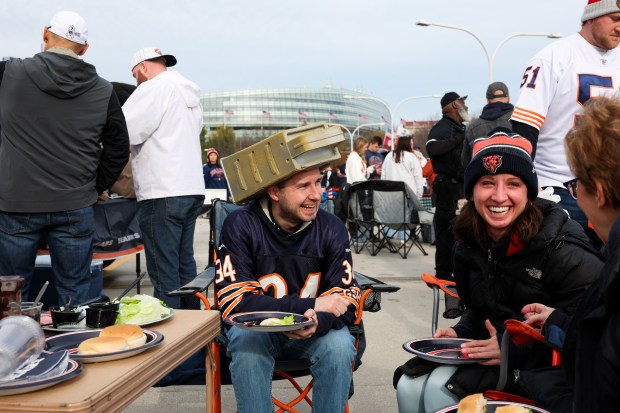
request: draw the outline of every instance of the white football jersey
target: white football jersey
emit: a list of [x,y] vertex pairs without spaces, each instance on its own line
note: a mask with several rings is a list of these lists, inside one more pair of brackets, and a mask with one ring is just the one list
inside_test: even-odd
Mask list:
[[605,50],[592,46],[578,33],[552,43],[542,50],[530,61],[525,71],[521,85],[521,92],[513,113],[511,119],[527,124],[538,129],[539,135],[534,163],[536,168],[540,186],[560,186],[573,177],[567,164],[564,146],[564,137],[574,126],[577,119],[583,112],[585,102],[590,98],[605,95],[610,95],[620,90],[620,49]]

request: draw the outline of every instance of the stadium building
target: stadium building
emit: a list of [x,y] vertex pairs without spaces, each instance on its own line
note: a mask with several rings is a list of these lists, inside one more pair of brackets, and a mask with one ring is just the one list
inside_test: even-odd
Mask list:
[[307,123],[326,122],[345,126],[351,134],[357,129],[386,129],[385,123],[389,124],[389,110],[372,95],[359,91],[332,88],[328,86],[323,88],[304,88],[258,89],[205,93],[201,95],[204,114],[204,121],[209,133],[223,124],[234,129],[238,145],[244,147],[280,131],[300,126]]

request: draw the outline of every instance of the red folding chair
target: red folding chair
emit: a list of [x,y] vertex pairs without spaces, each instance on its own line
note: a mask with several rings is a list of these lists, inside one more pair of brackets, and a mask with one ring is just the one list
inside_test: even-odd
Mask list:
[[[492,400],[505,401],[535,405],[535,402],[523,397],[502,391],[506,385],[508,376],[509,356],[509,345],[511,340],[517,347],[532,342],[545,342],[544,338],[540,332],[532,327],[518,320],[511,319],[504,322],[506,328],[501,343],[501,352],[500,373],[497,385],[495,390],[489,390],[482,393],[485,397]],[[433,291],[432,334],[433,336],[437,328],[440,299],[440,291],[441,291],[459,300],[455,282],[439,279],[432,275],[424,273],[420,277]],[[552,356],[551,365],[556,366],[560,364],[560,354],[557,349],[553,349]]]
[[[298,395],[288,402],[283,401],[272,395],[274,403],[278,408],[277,412],[299,412],[294,407],[303,401],[312,407],[312,401],[309,394],[313,386],[313,380],[310,380],[306,386],[299,384],[296,378],[308,375],[311,364],[306,360],[276,360],[274,372],[274,380],[279,378],[288,380],[297,391]],[[373,278],[354,272],[355,277],[362,291],[359,308],[354,323],[348,328],[355,339],[356,350],[363,333],[362,315],[364,311],[375,312],[381,310],[381,293],[398,291],[399,287],[391,286]],[[170,296],[195,295],[204,303],[205,309],[218,310],[217,301],[217,293],[215,289],[215,269],[211,264],[190,283],[166,294]],[[214,341],[211,345],[209,360],[207,364],[207,370],[214,384],[213,389],[213,394],[209,395],[213,401],[213,413],[221,413],[222,357],[222,346],[225,346],[226,339],[222,334],[219,340]],[[226,216],[239,206],[220,200],[214,200],[210,213],[211,235],[209,243],[211,252],[210,256],[214,261],[219,238],[220,230]],[[206,291],[212,283],[214,287],[214,306],[208,300]],[[355,370],[356,359],[351,368]],[[347,406],[345,412],[349,411]]]

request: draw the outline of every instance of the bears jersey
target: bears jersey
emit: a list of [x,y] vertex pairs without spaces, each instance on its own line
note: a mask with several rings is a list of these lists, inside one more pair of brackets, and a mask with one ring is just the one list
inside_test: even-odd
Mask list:
[[553,186],[562,187],[562,183],[573,178],[566,160],[564,145],[564,137],[574,126],[588,99],[604,95],[611,95],[620,89],[620,57],[618,49],[606,50],[592,46],[579,34],[574,34],[551,44],[538,53],[529,63],[524,73],[520,95],[511,118],[513,120],[527,124],[539,130],[539,135],[534,163],[537,173],[540,187]]
[[347,313],[338,318],[326,313],[320,318],[317,334],[352,323],[359,305],[360,289],[353,275],[351,254],[346,228],[336,216],[320,209],[316,218],[294,234],[284,233],[270,220],[266,202],[254,201],[245,207],[231,213],[224,222],[216,263],[216,276],[217,296],[223,318],[233,313],[252,311],[279,311],[303,314],[307,309],[314,308],[315,298],[332,294],[340,294],[351,302]]

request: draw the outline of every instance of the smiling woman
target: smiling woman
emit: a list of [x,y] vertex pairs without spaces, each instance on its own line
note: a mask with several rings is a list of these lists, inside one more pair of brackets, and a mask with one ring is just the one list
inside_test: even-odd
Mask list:
[[[573,313],[584,292],[596,277],[596,273],[602,266],[581,226],[552,202],[537,199],[537,179],[530,154],[532,145],[523,137],[504,130],[487,137],[477,139],[473,148],[473,157],[465,172],[464,189],[468,202],[454,223],[456,243],[452,256],[444,259],[454,259],[454,276],[458,293],[465,307],[461,319],[455,326],[436,330],[435,337],[455,337],[473,339],[460,347],[468,358],[489,359],[481,363],[459,366],[439,366],[430,373],[419,377],[401,376],[397,386],[399,412],[415,412],[414,407],[422,403],[427,411],[435,411],[455,403],[464,396],[495,388],[498,379],[500,351],[498,338],[504,330],[504,321],[508,319],[522,319],[521,309],[535,298],[555,303],[569,313]],[[550,358],[549,350],[532,345],[510,363],[510,368],[524,371],[546,366]],[[510,381],[504,391],[529,397],[517,383]]]

